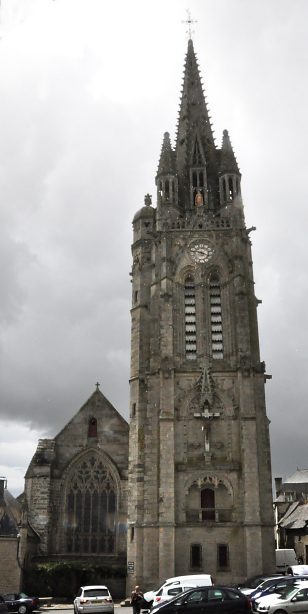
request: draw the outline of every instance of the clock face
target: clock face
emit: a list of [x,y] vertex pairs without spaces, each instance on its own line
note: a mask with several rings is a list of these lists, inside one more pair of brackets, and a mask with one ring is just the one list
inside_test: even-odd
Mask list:
[[213,253],[213,248],[203,241],[199,240],[201,241],[197,241],[190,245],[190,254],[193,259],[195,262],[204,263],[208,261],[211,257]]

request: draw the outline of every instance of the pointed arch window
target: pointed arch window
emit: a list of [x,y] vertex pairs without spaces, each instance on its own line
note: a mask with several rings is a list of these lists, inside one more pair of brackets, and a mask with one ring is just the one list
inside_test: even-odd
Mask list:
[[108,468],[98,456],[92,455],[85,458],[76,466],[74,471],[69,477],[69,483],[66,498],[66,552],[71,553],[113,554],[115,550],[116,526],[117,490],[114,480]]
[[192,159],[193,165],[198,166],[202,165],[203,163],[203,162],[202,158],[198,141],[196,139],[194,144],[193,157]]
[[188,360],[196,360],[197,346],[196,321],[196,304],[195,285],[194,280],[192,276],[187,276],[185,280],[184,293],[185,321],[185,355]]
[[234,196],[234,190],[233,181],[233,177],[229,177],[228,182],[228,188],[229,200],[233,200]]
[[206,165],[204,157],[202,153],[202,147],[196,135],[193,145],[191,159],[190,178],[191,200],[192,205],[196,204],[196,196],[199,192],[201,195],[203,200],[202,204],[206,204],[207,200],[206,172]]
[[222,317],[221,294],[221,289],[219,276],[217,274],[213,274],[210,279],[210,305],[211,331],[211,343],[212,359],[223,359],[224,355],[223,340]]
[[202,520],[215,520],[215,493],[213,489],[209,488],[205,488],[201,490],[201,502],[202,516]]

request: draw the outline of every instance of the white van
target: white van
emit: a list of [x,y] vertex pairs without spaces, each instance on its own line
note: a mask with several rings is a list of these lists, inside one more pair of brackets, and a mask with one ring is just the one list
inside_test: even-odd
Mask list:
[[297,561],[296,554],[294,549],[276,549],[275,553],[276,559],[276,569],[278,572],[287,573],[287,568],[291,566],[297,565]]
[[181,576],[170,578],[156,591],[150,591],[144,594],[144,599],[150,603],[152,602],[153,606],[162,601],[166,601],[187,590],[199,586],[209,586],[213,584],[211,576],[206,574],[191,575]]
[[287,568],[287,574],[290,574],[294,576],[298,576],[307,575],[308,573],[308,565],[293,565]]

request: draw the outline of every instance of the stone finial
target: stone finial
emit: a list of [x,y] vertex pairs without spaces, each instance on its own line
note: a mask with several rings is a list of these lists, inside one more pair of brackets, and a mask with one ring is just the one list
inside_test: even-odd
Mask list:
[[152,195],[151,195],[148,193],[147,193],[144,198],[144,202],[145,206],[151,206],[152,202]]

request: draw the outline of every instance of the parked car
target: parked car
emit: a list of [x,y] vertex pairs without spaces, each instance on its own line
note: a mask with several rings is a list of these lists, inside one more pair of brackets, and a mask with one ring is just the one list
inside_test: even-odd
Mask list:
[[237,589],[221,586],[208,586],[206,587],[198,587],[187,591],[169,601],[161,602],[153,607],[150,614],[155,614],[159,609],[159,614],[251,614],[251,600]]
[[245,582],[238,585],[238,589],[242,592],[247,595],[249,595],[254,591],[260,587],[264,581],[277,578],[281,578],[283,576],[280,574],[274,574],[272,575],[259,575],[253,576],[247,579]]
[[[152,601],[153,606],[160,602],[166,601],[171,599],[177,595],[186,591],[189,589],[201,586],[209,586],[213,584],[212,577],[208,574],[204,574],[196,575],[190,574],[192,575],[180,576],[168,579],[160,588],[154,595]],[[147,592],[144,596],[144,600],[148,601],[146,595],[150,595]]]
[[298,561],[297,560],[296,554],[294,549],[276,549],[275,552],[276,564],[277,572],[284,573],[290,573],[286,570],[289,566],[296,565]]
[[295,614],[308,611],[308,581],[303,581],[294,586],[287,586],[282,594],[276,597],[274,596],[269,596],[268,601],[258,605],[258,612],[265,614]]
[[74,602],[74,610],[75,614],[99,613],[108,614],[114,614],[114,603],[108,588],[103,585],[90,585],[88,586],[80,587]]
[[289,567],[288,566],[287,573],[296,576],[301,575],[308,574],[308,566],[306,565],[293,565]]
[[154,589],[144,593],[144,601],[147,602],[149,607],[151,607],[152,604],[155,596],[160,589]]
[[273,596],[278,597],[283,593],[287,587],[295,586],[302,581],[308,580],[308,575],[304,576],[284,576],[281,578],[268,580],[262,583],[255,591],[250,594],[250,598],[252,602],[252,608],[255,612],[258,610],[258,606],[262,604],[268,602],[268,598]]
[[210,586],[213,582],[212,577],[208,574],[190,574],[186,576],[175,576],[172,578],[168,578],[161,587],[155,590],[146,592],[143,596],[146,603],[142,608],[143,609],[149,608],[160,601],[166,601],[167,599],[171,599],[180,593],[182,593],[190,588],[194,588],[196,586]]
[[10,593],[3,595],[6,604],[9,612],[17,612],[20,614],[24,614],[32,612],[34,610],[39,608],[39,598],[30,596],[22,592],[17,593]]
[[[290,576],[280,575],[282,576],[268,578],[262,582],[259,586],[250,593],[250,598],[252,599],[257,598],[267,592],[274,592],[274,588],[284,582],[288,579],[292,580],[293,576],[288,575]],[[283,585],[286,586],[286,584]]]
[[0,595],[0,614],[5,614],[9,611],[8,610],[7,606],[2,595]]

